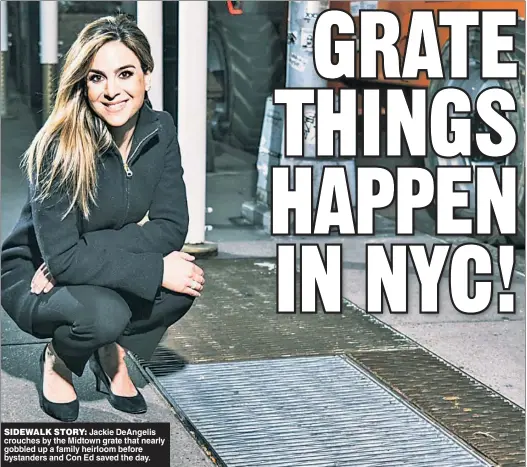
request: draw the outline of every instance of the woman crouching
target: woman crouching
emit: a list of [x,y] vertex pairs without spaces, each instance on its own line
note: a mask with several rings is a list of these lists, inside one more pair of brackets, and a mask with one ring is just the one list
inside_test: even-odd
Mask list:
[[193,257],[180,251],[187,235],[188,223],[187,199],[175,125],[169,113],[152,110],[148,102],[147,93],[154,64],[147,39],[134,22],[123,15],[99,19],[86,26],[68,52],[58,86],[54,109],[25,154],[23,164],[29,180],[29,196],[16,225],[2,246],[2,306],[20,329],[38,338],[52,338],[40,357],[41,378],[38,388],[41,408],[50,416],[63,421],[75,421],[78,416],[79,404],[72,380],[72,372],[81,377],[87,362],[95,375],[97,389],[105,386],[109,401],[115,409],[130,413],[146,412],[145,400],[130,379],[124,359],[126,348],[144,359],[149,359],[167,329],[187,312],[204,287],[204,273],[193,261]]

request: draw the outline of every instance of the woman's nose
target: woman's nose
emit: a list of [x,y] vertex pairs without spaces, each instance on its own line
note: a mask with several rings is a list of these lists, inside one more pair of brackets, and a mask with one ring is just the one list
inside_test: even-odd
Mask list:
[[118,84],[116,80],[109,78],[111,79],[107,79],[105,93],[107,98],[113,99],[115,96],[119,94],[119,88]]

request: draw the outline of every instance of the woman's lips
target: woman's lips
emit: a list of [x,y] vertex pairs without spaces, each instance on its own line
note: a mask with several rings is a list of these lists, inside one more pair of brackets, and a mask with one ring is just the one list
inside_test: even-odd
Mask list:
[[118,103],[104,104],[107,110],[111,113],[115,113],[121,111],[125,106],[127,102],[128,101],[122,101]]

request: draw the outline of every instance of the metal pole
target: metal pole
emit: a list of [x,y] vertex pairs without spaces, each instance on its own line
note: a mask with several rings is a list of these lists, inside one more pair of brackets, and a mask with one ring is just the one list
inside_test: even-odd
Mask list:
[[148,96],[155,110],[163,110],[164,106],[163,93],[163,1],[137,1],[137,23],[139,27],[144,33],[149,41],[154,62],[154,70],[152,74],[151,90],[148,92]]
[[0,11],[1,17],[0,46],[1,53],[0,54],[0,116],[3,118],[7,116],[7,85],[8,43],[8,26],[7,5],[7,1],[1,1],[0,5],[1,9]]
[[42,67],[43,91],[43,117],[44,121],[48,118],[52,111],[55,92],[58,63],[58,1],[41,1],[40,6],[40,60]]
[[[319,14],[329,8],[329,0],[322,1],[293,1],[289,3],[288,43],[287,50],[286,87],[327,88],[327,81],[320,77],[315,70],[313,56],[313,41],[314,25]],[[316,112],[314,105],[305,105],[304,110],[304,127],[306,132],[304,146],[304,158],[316,158],[315,121]]]
[[[288,41],[287,52],[286,87],[291,88],[327,88],[327,81],[320,77],[315,70],[313,56],[313,35],[315,22],[320,14],[329,8],[329,0],[322,1],[289,1]],[[304,158],[284,158],[284,138],[282,138],[282,159],[280,164],[292,167],[296,166],[309,165],[313,167],[313,179],[314,183],[313,194],[314,205],[316,205],[322,174],[323,166],[337,165],[346,167],[353,201],[355,197],[355,161],[351,159],[316,159],[316,109],[314,105],[305,105],[304,110]],[[292,169],[290,176],[294,176]]]
[[209,254],[217,251],[216,245],[205,242],[206,186],[207,112],[207,63],[208,41],[208,1],[183,1],[178,3],[179,9],[178,20],[179,24],[178,53],[178,135],[181,152],[186,184],[190,218],[189,229],[186,241],[185,252]]

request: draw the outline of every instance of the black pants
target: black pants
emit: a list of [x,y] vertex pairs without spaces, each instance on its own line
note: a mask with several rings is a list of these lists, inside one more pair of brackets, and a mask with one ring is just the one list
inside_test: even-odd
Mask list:
[[163,290],[152,304],[135,296],[121,294],[110,289],[94,286],[80,285],[78,286],[56,286],[47,294],[41,294],[31,317],[31,334],[39,338],[51,338],[55,351],[73,373],[81,376],[90,357],[96,349],[110,343],[116,342],[144,359],[149,359],[162,338],[168,327],[183,317],[193,304],[194,297]]

